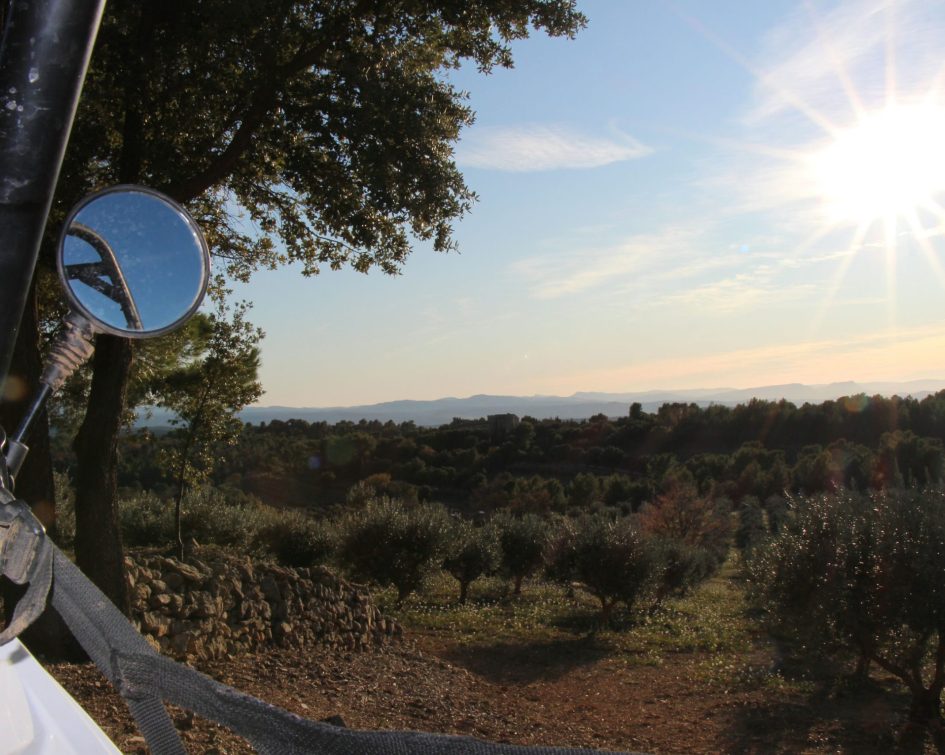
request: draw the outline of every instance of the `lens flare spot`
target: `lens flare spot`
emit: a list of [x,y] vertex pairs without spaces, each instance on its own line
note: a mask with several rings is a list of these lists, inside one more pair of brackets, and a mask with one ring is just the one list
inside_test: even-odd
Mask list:
[[28,395],[28,385],[24,380],[16,376],[9,376],[3,388],[2,395],[4,401],[11,402],[15,402],[25,400]]

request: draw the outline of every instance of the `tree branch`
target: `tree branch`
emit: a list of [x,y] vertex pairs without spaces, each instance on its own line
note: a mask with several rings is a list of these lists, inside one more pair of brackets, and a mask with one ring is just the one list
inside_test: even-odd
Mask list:
[[[892,662],[885,659],[878,653],[874,652],[870,652],[870,657],[882,668],[902,680],[911,691],[916,692],[915,683],[909,671]],[[919,690],[923,689],[919,683]]]
[[[325,26],[320,30],[321,41],[296,53],[289,61],[259,77],[257,88],[250,98],[250,104],[243,114],[229,144],[205,169],[190,178],[165,187],[164,191],[179,202],[185,203],[195,198],[217,184],[229,175],[250,146],[252,138],[277,105],[287,82],[299,73],[320,63],[335,44],[336,40],[348,38],[350,30],[336,29]],[[371,7],[371,2],[365,0],[360,2],[341,18],[335,20],[338,24],[351,25],[364,17]]]
[[277,68],[268,75],[261,77],[260,84],[250,99],[250,104],[238,120],[240,125],[236,129],[229,143],[204,170],[188,178],[165,187],[163,191],[182,204],[189,202],[220,182],[230,174],[250,146],[253,137],[278,104],[286,83],[294,76],[318,63],[329,48],[328,42],[322,42],[297,54],[285,64]]
[[937,689],[940,693],[945,684],[945,633],[940,630],[938,636],[938,640],[935,659],[934,674],[930,687],[933,692]]

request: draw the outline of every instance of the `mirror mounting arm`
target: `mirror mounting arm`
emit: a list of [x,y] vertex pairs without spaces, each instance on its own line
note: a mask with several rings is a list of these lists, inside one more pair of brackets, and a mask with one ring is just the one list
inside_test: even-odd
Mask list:
[[90,358],[94,350],[93,340],[96,332],[93,325],[86,317],[71,311],[64,319],[65,329],[49,353],[46,366],[40,379],[43,384],[49,387],[52,392],[58,391],[75,370]]
[[43,408],[49,396],[59,390],[71,374],[82,364],[89,359],[94,349],[93,340],[95,333],[92,323],[81,315],[72,312],[64,320],[65,329],[50,351],[44,371],[41,377],[41,386],[15,433],[8,441],[6,452],[6,464],[11,478],[15,478],[29,450],[25,442],[33,423]]

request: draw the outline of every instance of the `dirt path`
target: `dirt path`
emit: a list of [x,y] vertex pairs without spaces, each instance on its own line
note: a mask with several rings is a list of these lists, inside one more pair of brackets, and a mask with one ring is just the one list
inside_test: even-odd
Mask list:
[[[478,632],[479,641],[460,640],[454,628],[413,629],[404,643],[375,652],[343,655],[317,649],[302,652],[279,649],[207,665],[201,670],[226,683],[314,720],[340,716],[350,728],[416,730],[469,735],[493,741],[663,753],[888,753],[896,750],[895,733],[902,730],[909,701],[890,679],[880,679],[866,688],[852,689],[821,669],[818,682],[785,668],[783,676],[770,673],[776,656],[766,636],[752,636],[736,621],[744,612],[738,580],[733,574],[718,576],[700,595],[712,605],[727,605],[714,619],[705,605],[693,616],[718,621],[741,638],[727,647],[742,647],[741,652],[680,651],[686,643],[672,639],[660,653],[614,652],[614,640],[572,631],[547,632],[538,639]],[[48,668],[83,705],[125,752],[145,752],[144,744],[119,697],[92,666],[56,663]],[[173,715],[192,753],[249,753],[245,742],[211,724],[177,712]],[[935,752],[930,742],[908,752]],[[664,640],[663,628],[654,637]]]
[[[316,720],[339,714],[349,727],[438,731],[524,744],[551,744],[665,753],[718,752],[887,753],[895,746],[890,733],[901,715],[896,696],[878,690],[845,695],[801,694],[764,687],[732,689],[704,679],[714,659],[702,653],[669,656],[661,666],[632,665],[604,657],[592,642],[474,648],[446,644],[434,637],[418,637],[415,644],[368,654],[337,657],[316,653],[301,661],[294,652],[278,650],[208,667],[206,671],[218,679]],[[79,699],[125,752],[143,751],[143,744],[119,699],[104,680],[89,666],[61,664],[52,666],[53,674]],[[177,714],[176,718],[193,752],[249,752],[244,743],[214,726]]]

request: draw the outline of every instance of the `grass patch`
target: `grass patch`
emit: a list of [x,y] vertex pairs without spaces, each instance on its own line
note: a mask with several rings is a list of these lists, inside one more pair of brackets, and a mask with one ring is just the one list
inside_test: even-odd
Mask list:
[[382,609],[398,619],[407,631],[435,636],[447,642],[488,648],[518,644],[522,647],[563,646],[583,639],[592,641],[596,656],[630,664],[660,665],[672,654],[710,654],[696,667],[700,680],[726,685],[769,684],[769,663],[750,665],[758,625],[753,626],[736,562],[731,558],[719,573],[685,597],[667,602],[653,610],[645,602],[630,612],[620,606],[607,626],[599,626],[599,601],[579,589],[569,592],[565,587],[537,580],[526,581],[521,595],[513,596],[509,582],[494,577],[474,582],[466,605],[459,604],[457,582],[443,573],[431,579],[421,595],[414,595],[397,607],[395,590],[387,589],[375,595]]

